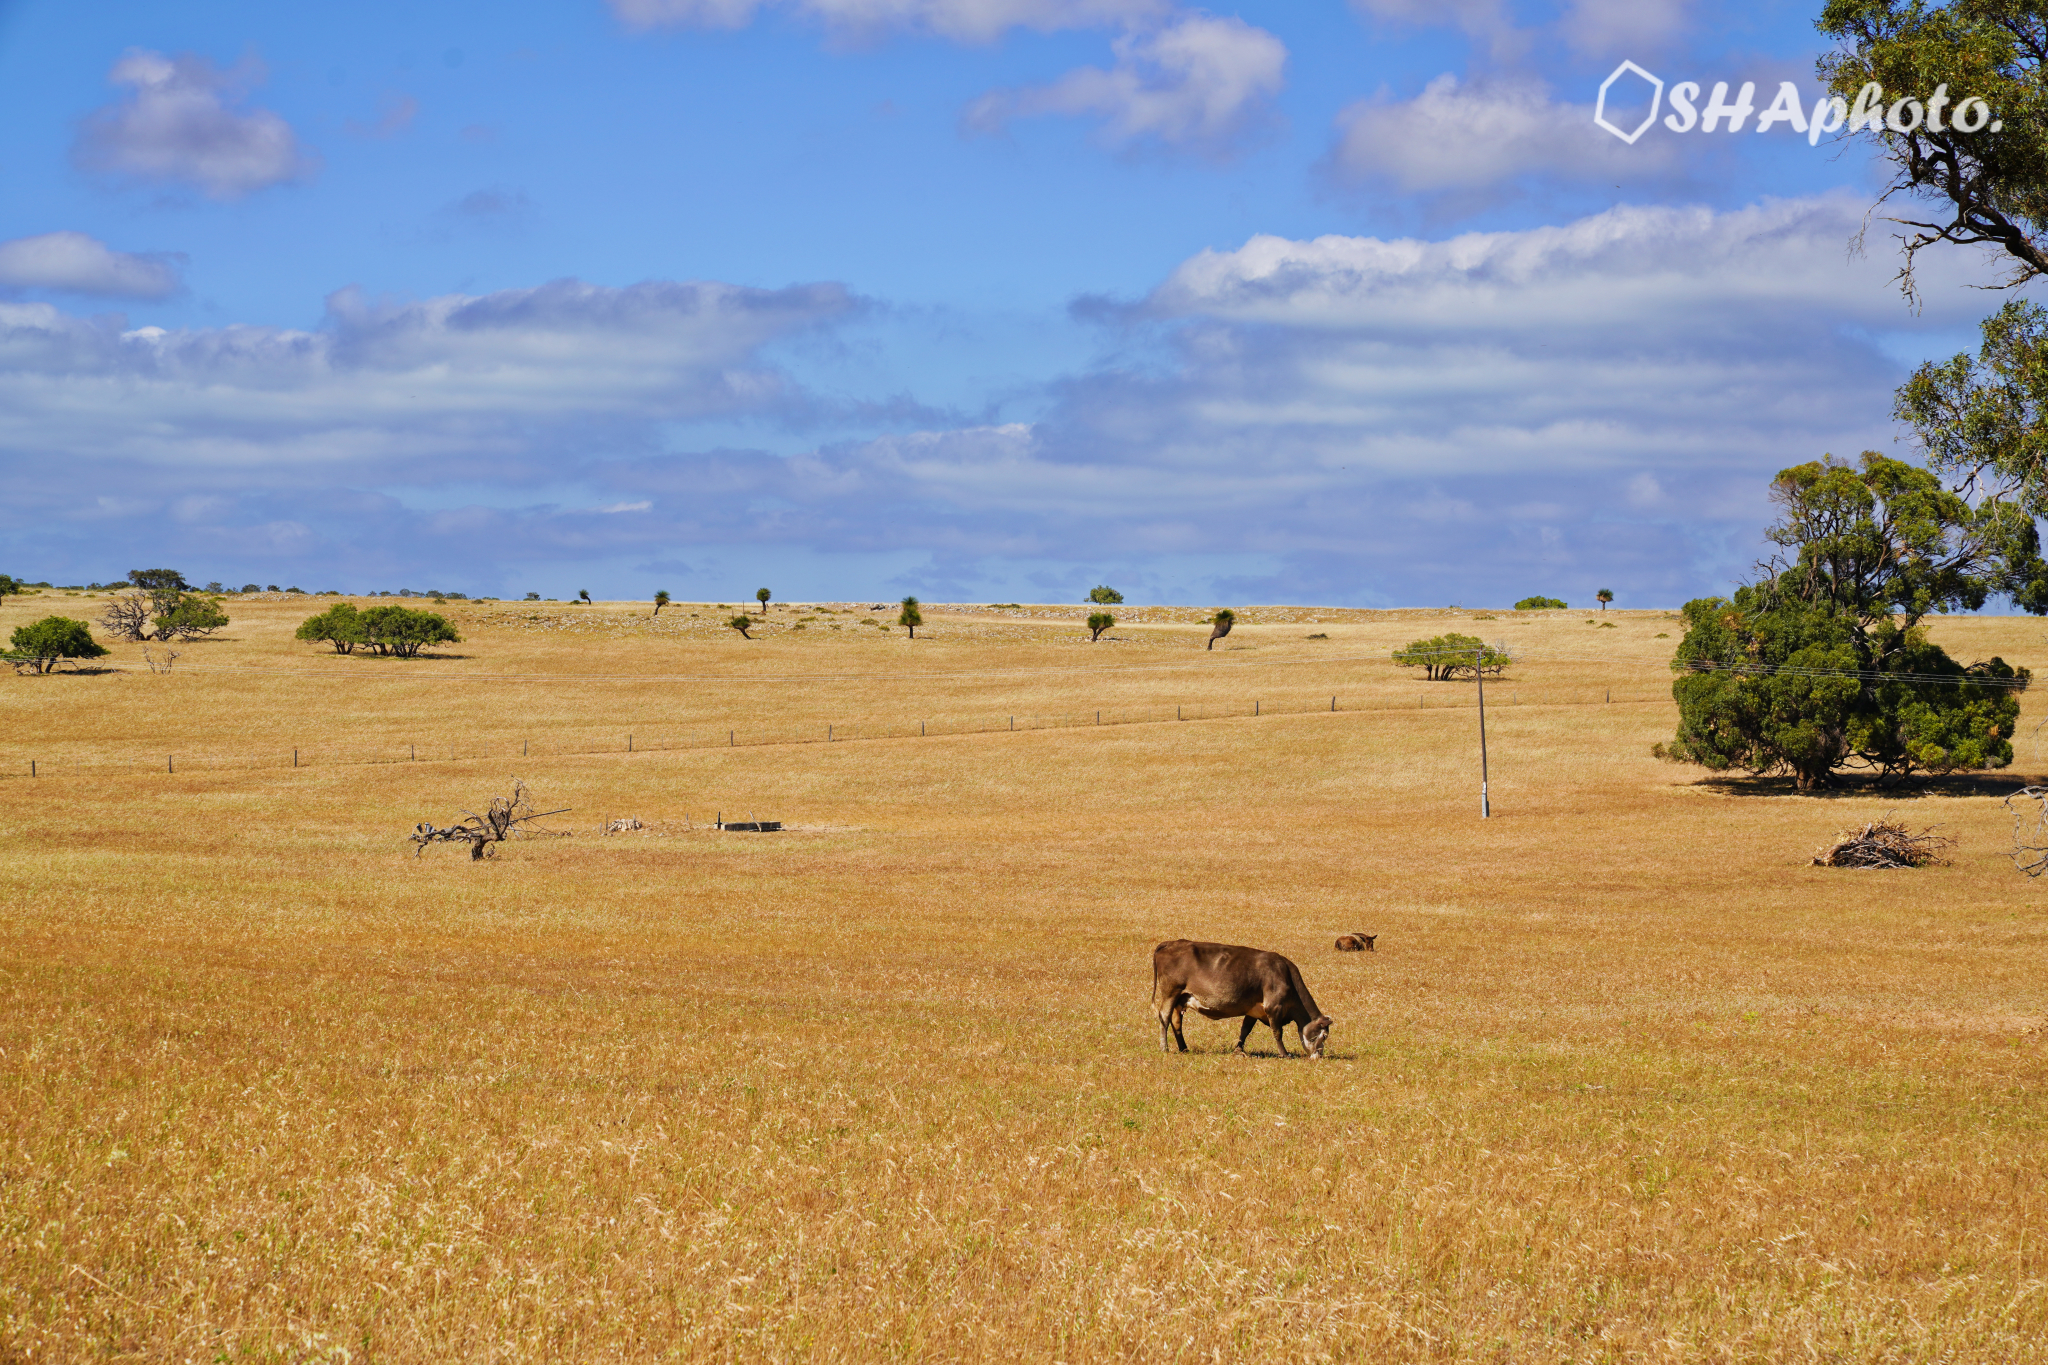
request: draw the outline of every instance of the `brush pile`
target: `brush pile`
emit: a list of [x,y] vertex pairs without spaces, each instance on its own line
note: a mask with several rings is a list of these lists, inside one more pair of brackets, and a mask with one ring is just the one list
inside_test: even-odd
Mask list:
[[495,853],[495,846],[515,834],[529,835],[548,832],[522,827],[545,816],[566,813],[569,808],[545,812],[537,811],[529,790],[522,781],[515,779],[511,797],[494,797],[484,813],[464,811],[466,819],[444,828],[437,828],[429,822],[420,822],[409,837],[416,845],[416,858],[432,842],[465,842],[471,845],[471,860],[480,860]]
[[1934,825],[1915,834],[1891,812],[1857,830],[1843,831],[1832,844],[1817,851],[1812,859],[1812,866],[1882,869],[1948,865],[1950,861],[1942,852],[1956,843],[1953,839],[1936,835]]

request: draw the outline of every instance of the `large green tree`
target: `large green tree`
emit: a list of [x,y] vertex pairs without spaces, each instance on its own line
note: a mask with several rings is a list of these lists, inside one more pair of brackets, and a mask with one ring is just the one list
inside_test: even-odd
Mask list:
[[1891,206],[1904,231],[1901,283],[1912,293],[1916,253],[1938,243],[1988,246],[2005,254],[2015,285],[2048,271],[2048,85],[2044,85],[2044,62],[2048,62],[2048,6],[2032,0],[1827,0],[1816,26],[1839,45],[1819,62],[1821,76],[1839,100],[1850,135],[1875,141],[1890,170],[1880,202]]
[[1962,352],[1945,361],[1924,363],[1898,391],[1894,414],[1912,427],[1931,468],[1975,500],[2010,502],[2027,517],[2048,517],[2048,311],[2031,302],[2014,299],[1981,324],[1982,339],[1976,357]]
[[1935,772],[2005,766],[2027,673],[1996,659],[1961,666],[1928,638],[1922,621],[1931,614],[1980,608],[1995,592],[2021,597],[2047,579],[2033,522],[2000,501],[1972,504],[1919,467],[1867,451],[1857,467],[1830,457],[1780,472],[1771,493],[1782,514],[1768,535],[1781,550],[1729,599],[1700,598],[1684,608],[1687,631],[1673,661],[1681,724],[1667,754],[1714,769],[1793,774],[1802,791],[1829,785],[1844,768],[1870,768],[1893,780],[1917,770]]
[[405,658],[416,658],[425,645],[460,642],[461,637],[445,618],[438,614],[393,605],[375,607],[360,613],[362,643],[379,654]]
[[10,638],[17,671],[25,667],[35,673],[53,672],[62,661],[105,656],[109,651],[92,639],[87,622],[53,615],[15,629]]
[[367,642],[363,616],[352,603],[344,601],[334,605],[325,612],[309,618],[296,629],[295,638],[304,641],[330,643],[337,654],[352,654],[356,647]]

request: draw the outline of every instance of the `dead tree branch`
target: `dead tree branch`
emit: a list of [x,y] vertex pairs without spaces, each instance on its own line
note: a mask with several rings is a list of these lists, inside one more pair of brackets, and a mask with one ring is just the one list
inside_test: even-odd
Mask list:
[[419,856],[428,844],[436,842],[464,842],[470,844],[472,861],[495,855],[495,846],[515,834],[532,836],[549,832],[523,826],[551,815],[567,813],[570,808],[548,811],[537,811],[529,790],[522,781],[515,779],[511,797],[494,797],[484,813],[464,811],[465,819],[444,828],[438,828],[429,822],[420,822],[409,837],[416,845],[415,857]]
[[[2030,877],[2038,877],[2048,870],[2048,787],[2029,785],[2005,798],[2004,805],[2013,813],[2015,822],[2014,844],[2011,854],[2016,866]],[[2015,802],[2034,802],[2031,809]]]

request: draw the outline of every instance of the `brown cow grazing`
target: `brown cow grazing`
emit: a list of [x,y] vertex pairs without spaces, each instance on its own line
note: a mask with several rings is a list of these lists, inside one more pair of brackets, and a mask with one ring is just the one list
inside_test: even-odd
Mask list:
[[1333,1021],[1319,1009],[1295,963],[1278,953],[1246,947],[1178,939],[1157,945],[1154,956],[1154,1007],[1160,1023],[1162,1051],[1171,1051],[1169,1035],[1183,1053],[1189,1051],[1182,1030],[1183,1013],[1191,1007],[1208,1019],[1244,1018],[1236,1049],[1240,1053],[1258,1021],[1270,1024],[1282,1055],[1289,1056],[1284,1030],[1289,1023],[1298,1026],[1304,1050],[1311,1059],[1320,1059]]
[[1338,938],[1335,942],[1335,949],[1339,951],[1376,951],[1374,945],[1377,935],[1347,934]]

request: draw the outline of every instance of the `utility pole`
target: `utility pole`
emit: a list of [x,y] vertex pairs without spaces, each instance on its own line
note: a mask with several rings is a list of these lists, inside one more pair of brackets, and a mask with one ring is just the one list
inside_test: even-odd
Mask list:
[[1483,681],[1485,649],[1483,645],[1475,654],[1475,678],[1477,682],[1482,769],[1481,804],[1481,819],[1490,819],[1490,807],[1488,791],[1488,778]]

